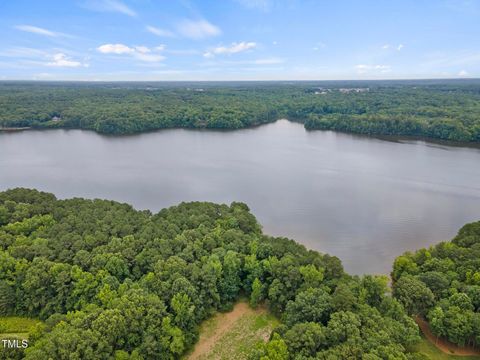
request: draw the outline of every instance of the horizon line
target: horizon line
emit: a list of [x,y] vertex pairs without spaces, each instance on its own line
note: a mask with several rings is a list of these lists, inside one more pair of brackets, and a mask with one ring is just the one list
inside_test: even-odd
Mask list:
[[301,79],[286,79],[270,80],[260,79],[256,80],[252,79],[247,80],[243,79],[217,80],[90,80],[92,79],[84,80],[55,79],[50,80],[42,79],[0,79],[0,83],[5,82],[28,82],[49,83],[68,82],[113,83],[117,83],[121,82],[128,83],[146,83],[159,82],[166,83],[177,82],[190,83],[194,82],[201,83],[215,83],[238,82],[297,82],[340,82],[344,81],[357,82],[367,81],[371,82],[394,81],[446,81],[459,80],[463,81],[480,80],[480,77],[459,77],[437,78],[429,78],[404,78],[400,79],[396,78],[372,79],[313,79],[309,80]]

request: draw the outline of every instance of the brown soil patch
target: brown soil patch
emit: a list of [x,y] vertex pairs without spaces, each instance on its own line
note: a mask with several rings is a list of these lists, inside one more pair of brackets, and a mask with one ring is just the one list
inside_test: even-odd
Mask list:
[[421,318],[422,317],[416,316],[415,320],[418,325],[427,339],[438,348],[438,349],[447,354],[461,356],[480,356],[480,350],[470,347],[461,347],[446,340],[441,338],[437,338],[431,331],[429,327],[428,322]]
[[[252,309],[246,302],[239,302],[234,307],[232,311],[227,313],[219,313],[214,316],[215,328],[212,332],[209,332],[205,335],[200,335],[199,341],[195,346],[193,352],[185,358],[189,360],[196,360],[200,359],[210,352],[215,345],[235,324],[239,320],[243,317],[252,314],[265,312],[265,309],[260,307],[256,309]],[[268,336],[264,337],[268,340]]]

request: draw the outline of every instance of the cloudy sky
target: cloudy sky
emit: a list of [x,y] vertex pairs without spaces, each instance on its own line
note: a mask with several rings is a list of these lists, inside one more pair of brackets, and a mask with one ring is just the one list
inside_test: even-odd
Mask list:
[[440,78],[480,77],[480,0],[244,0],[17,0],[0,2],[0,79],[75,80],[270,80]]

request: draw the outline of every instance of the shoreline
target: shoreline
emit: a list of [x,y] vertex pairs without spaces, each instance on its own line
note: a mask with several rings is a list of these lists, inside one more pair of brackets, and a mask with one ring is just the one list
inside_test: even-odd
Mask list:
[[206,131],[219,132],[230,132],[254,129],[264,126],[276,123],[277,121],[284,120],[288,121],[292,123],[301,124],[306,132],[325,131],[329,131],[338,134],[344,134],[359,138],[368,139],[375,139],[383,141],[407,144],[420,141],[426,144],[461,148],[471,148],[480,149],[480,142],[462,142],[429,137],[400,135],[390,135],[374,134],[370,135],[352,132],[324,129],[306,129],[303,122],[299,119],[294,119],[280,118],[273,121],[255,124],[249,126],[238,128],[219,128],[197,127],[171,127],[142,130],[144,131],[119,133],[115,134],[103,133],[93,129],[77,127],[65,127],[61,126],[49,127],[0,127],[0,133],[9,133],[30,130],[38,131],[53,130],[78,130],[92,132],[101,136],[114,138],[117,137],[131,137],[168,130]]
[[33,129],[35,128],[29,127],[0,127],[0,132],[14,132],[28,130]]

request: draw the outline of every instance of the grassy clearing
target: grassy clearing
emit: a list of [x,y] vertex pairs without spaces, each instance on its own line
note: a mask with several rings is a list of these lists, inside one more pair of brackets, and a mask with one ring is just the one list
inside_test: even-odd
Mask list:
[[227,313],[220,313],[205,321],[202,325],[200,331],[200,338],[192,352],[184,358],[190,360],[225,359],[245,359],[259,341],[267,341],[273,328],[279,324],[279,321],[264,308],[253,309],[245,302],[243,301],[236,304],[233,310]]
[[435,360],[480,360],[480,356],[466,356],[452,355],[445,353],[440,350],[433,344],[429,340],[422,336],[421,341],[412,348],[412,352],[413,351],[419,352],[428,357],[428,359]]
[[10,317],[0,317],[0,338],[27,338],[29,333],[37,324],[41,323],[40,321],[35,319],[24,317]]

